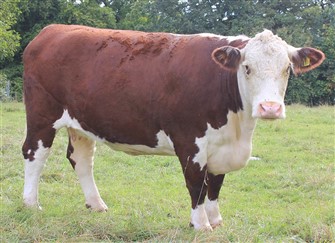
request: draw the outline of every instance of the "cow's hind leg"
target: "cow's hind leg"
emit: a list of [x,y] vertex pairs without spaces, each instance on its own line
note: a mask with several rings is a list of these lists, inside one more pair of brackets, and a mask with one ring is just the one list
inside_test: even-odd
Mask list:
[[218,202],[218,198],[221,187],[223,183],[224,177],[226,175],[216,175],[216,176],[210,173],[208,173],[207,180],[208,189],[207,193],[207,197],[205,203],[205,207],[208,218],[211,225],[214,228],[222,224],[222,219],[219,208]]
[[95,141],[87,137],[82,135],[74,129],[70,128],[68,129],[69,139],[69,143],[67,153],[67,157],[69,160],[75,171],[78,176],[81,186],[85,196],[86,202],[86,207],[91,209],[95,211],[106,211],[107,207],[101,198],[94,180],[93,173],[93,166],[94,164],[93,157],[95,150]]
[[25,163],[25,173],[24,190],[23,194],[24,204],[29,207],[36,207],[41,209],[38,202],[38,187],[41,173],[50,151],[55,135],[55,129],[49,126],[42,127],[37,131],[28,125],[27,128],[27,135],[24,143],[22,148],[22,152],[24,157]]

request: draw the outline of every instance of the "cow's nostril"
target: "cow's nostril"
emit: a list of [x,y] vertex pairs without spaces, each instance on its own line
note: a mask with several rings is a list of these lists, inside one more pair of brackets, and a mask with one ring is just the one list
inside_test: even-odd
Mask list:
[[263,102],[259,104],[259,109],[260,117],[263,118],[268,118],[272,119],[279,118],[282,114],[282,105],[276,102]]

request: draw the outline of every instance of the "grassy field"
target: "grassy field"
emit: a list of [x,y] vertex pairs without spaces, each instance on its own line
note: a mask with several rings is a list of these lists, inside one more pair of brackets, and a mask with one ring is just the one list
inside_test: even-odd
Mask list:
[[190,214],[190,200],[187,192],[179,163],[176,157],[142,156],[134,157],[110,150],[106,145],[98,144],[95,159],[95,178],[101,194],[109,208],[108,213],[93,213],[86,209],[83,195],[78,181],[66,157],[67,138],[65,131],[61,131],[57,137],[50,157],[42,175],[40,187],[40,201],[44,211],[31,210],[22,206],[22,198],[24,167],[21,151],[21,145],[24,137],[25,123],[24,107],[21,103],[1,103],[1,199],[0,242],[121,242],[125,241],[164,242],[178,241],[195,242],[329,242],[335,241],[334,208],[334,126],[335,122],[334,107],[309,108],[302,106],[288,106],[286,120],[270,122],[259,121],[254,136],[253,156],[261,157],[260,160],[251,161],[247,167],[239,171],[228,174],[221,192],[220,205],[225,224],[211,232],[196,232],[188,226]]

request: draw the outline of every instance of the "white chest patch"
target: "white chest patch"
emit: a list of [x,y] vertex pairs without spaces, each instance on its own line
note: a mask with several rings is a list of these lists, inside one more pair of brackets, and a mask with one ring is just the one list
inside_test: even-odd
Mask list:
[[200,138],[196,138],[195,142],[199,148],[199,152],[194,156],[194,162],[199,163],[201,168],[201,169],[206,165],[209,172],[215,174],[225,174],[229,172],[243,168],[247,163],[251,155],[252,143],[252,136],[254,124],[249,124],[247,125],[241,121],[238,115],[231,112],[228,113],[228,123],[219,129],[215,129],[209,124],[206,132],[204,136]]

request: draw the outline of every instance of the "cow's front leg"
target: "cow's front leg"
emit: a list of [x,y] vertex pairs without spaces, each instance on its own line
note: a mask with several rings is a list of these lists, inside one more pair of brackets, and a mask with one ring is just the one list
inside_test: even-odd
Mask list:
[[211,226],[214,228],[222,224],[222,219],[219,208],[218,202],[218,198],[221,187],[222,186],[225,175],[216,175],[216,176],[210,173],[208,173],[207,180],[208,189],[207,196],[205,203],[205,207],[208,218]]
[[191,216],[191,220],[190,225],[194,227],[197,230],[213,230],[208,219],[204,203],[207,191],[207,186],[206,181],[207,171],[206,166],[203,168],[200,167],[199,163],[195,163],[190,159],[188,157],[187,161],[183,162],[182,163],[186,184],[190,194],[192,203]]
[[95,150],[95,141],[83,136],[74,129],[68,128],[69,140],[69,144],[68,149],[67,156],[73,167],[75,171],[78,176],[81,186],[85,196],[86,202],[86,207],[91,209],[95,211],[107,211],[107,206],[101,198],[95,183],[93,175],[93,157]]

